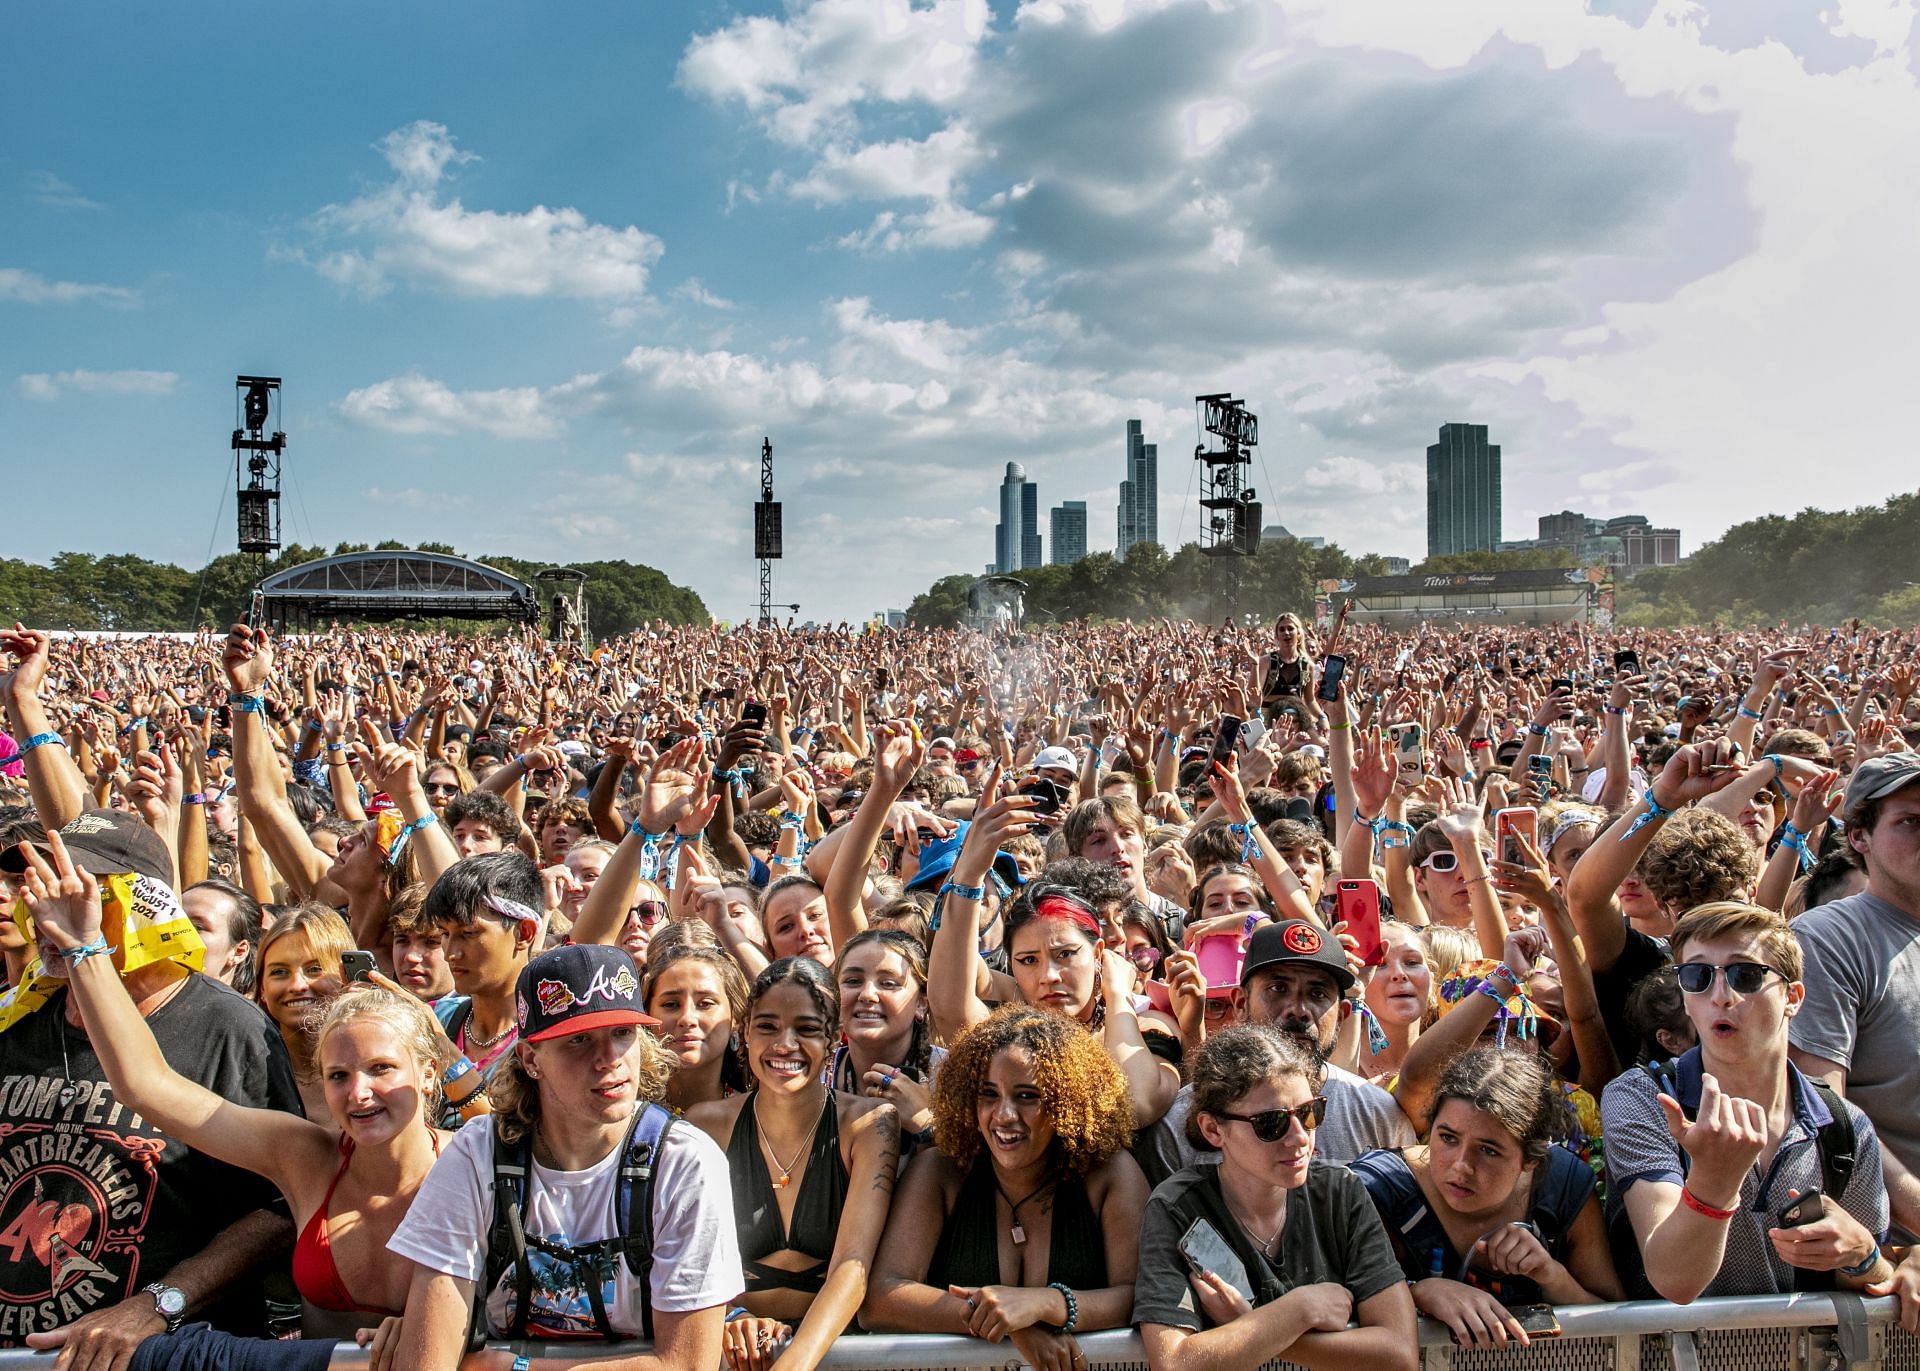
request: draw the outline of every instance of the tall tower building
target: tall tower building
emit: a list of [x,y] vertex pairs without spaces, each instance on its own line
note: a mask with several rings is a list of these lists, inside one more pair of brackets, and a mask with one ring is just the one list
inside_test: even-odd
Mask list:
[[1051,561],[1053,565],[1071,565],[1086,556],[1087,527],[1087,507],[1085,501],[1066,501],[1050,510],[1050,538],[1052,550]]
[[995,550],[994,571],[1003,574],[1042,564],[1042,547],[1037,525],[1037,486],[1025,479],[1024,469],[1017,462],[1008,462],[1000,491],[1000,519],[995,532]]
[[1452,422],[1440,427],[1438,442],[1427,449],[1428,557],[1494,549],[1502,538],[1501,446],[1487,443],[1487,426]]
[[1128,420],[1126,434],[1125,477],[1121,483],[1117,519],[1117,555],[1123,558],[1134,542],[1158,542],[1157,529],[1157,445],[1144,442],[1141,420]]

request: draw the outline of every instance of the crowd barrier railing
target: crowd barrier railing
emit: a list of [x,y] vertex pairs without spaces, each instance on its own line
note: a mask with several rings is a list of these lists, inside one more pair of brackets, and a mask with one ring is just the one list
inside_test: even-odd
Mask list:
[[[1562,1307],[1557,1312],[1562,1331],[1559,1337],[1536,1340],[1530,1348],[1457,1349],[1442,1326],[1423,1320],[1420,1329],[1422,1371],[1726,1371],[1920,1371],[1920,1340],[1898,1328],[1896,1301],[1845,1294],[1708,1298],[1685,1306],[1645,1301]],[[940,1371],[987,1367],[1014,1371],[1025,1364],[1012,1346],[953,1336],[881,1334],[841,1337],[821,1365],[829,1371]],[[1091,1371],[1146,1371],[1142,1340],[1130,1330],[1085,1334],[1078,1339]],[[641,1344],[501,1344],[494,1345],[533,1357],[547,1355],[581,1361],[632,1356]],[[53,1353],[0,1349],[0,1371],[49,1367]],[[331,1368],[366,1367],[368,1351],[343,1344],[334,1351]]]

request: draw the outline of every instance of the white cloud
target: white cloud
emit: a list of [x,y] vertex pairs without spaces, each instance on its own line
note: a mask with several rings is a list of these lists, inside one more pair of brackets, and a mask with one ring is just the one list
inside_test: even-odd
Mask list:
[[41,170],[28,173],[28,199],[38,204],[61,209],[97,209],[102,207],[99,202],[88,197],[71,184],[51,172]]
[[172,371],[133,370],[96,371],[80,369],[53,373],[33,373],[20,375],[18,385],[22,394],[31,399],[51,401],[69,393],[92,395],[169,395],[176,390],[180,377]]
[[539,387],[456,391],[441,382],[414,373],[353,390],[339,402],[339,412],[350,421],[370,428],[403,435],[450,435],[477,432],[508,439],[528,439],[552,436],[563,427],[559,417],[550,411]]
[[479,298],[563,297],[618,302],[635,300],[645,293],[650,269],[665,251],[659,238],[634,226],[616,227],[590,222],[578,209],[537,206],[519,213],[467,209],[458,198],[440,198],[450,168],[476,159],[457,148],[445,126],[423,120],[388,134],[379,147],[397,179],[380,189],[347,203],[327,205],[312,217],[317,246],[304,255],[323,275],[341,284],[376,294],[401,283]]
[[729,311],[739,308],[734,302],[722,297],[708,289],[698,277],[688,278],[673,293],[679,297],[714,310]]
[[99,284],[48,279],[36,273],[16,268],[0,268],[0,300],[32,304],[99,303],[129,307],[139,303],[138,292],[129,288]]
[[856,146],[830,146],[805,179],[787,188],[792,196],[826,204],[851,199],[951,199],[957,183],[984,160],[985,154],[969,126],[955,122],[922,139],[903,139]]
[[836,240],[839,246],[857,250],[893,253],[925,247],[949,249],[976,247],[992,235],[995,223],[993,219],[951,202],[941,202],[921,214],[902,214],[892,211],[881,211],[867,228],[844,235]]

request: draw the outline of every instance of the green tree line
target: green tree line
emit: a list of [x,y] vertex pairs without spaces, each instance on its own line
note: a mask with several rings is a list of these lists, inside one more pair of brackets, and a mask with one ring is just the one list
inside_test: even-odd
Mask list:
[[[196,571],[127,554],[58,553],[46,565],[0,557],[0,615],[39,628],[58,630],[183,631],[228,624],[245,613],[251,589],[261,577],[323,557],[368,551],[406,550],[407,544],[389,541],[374,545],[344,542],[331,549],[294,544],[261,564],[246,554],[225,554]],[[591,630],[596,638],[613,637],[661,618],[675,624],[708,622],[708,612],[697,592],[674,584],[657,569],[624,561],[545,563],[506,557],[482,557],[474,559],[528,582],[542,569],[565,564],[585,573]],[[460,556],[448,544],[422,543],[415,550]],[[448,626],[473,631],[504,626],[473,623]]]
[[[1920,623],[1920,492],[1848,511],[1805,510],[1793,516],[1769,515],[1734,526],[1676,567],[1647,570],[1618,586],[1617,613],[1622,624],[1651,627],[1791,621],[1833,624],[1856,616],[1884,626]],[[1262,544],[1254,558],[1208,558],[1192,543],[1170,555],[1157,544],[1137,544],[1123,560],[1102,551],[1071,565],[1034,568],[1016,574],[1026,584],[1029,621],[1190,617],[1215,620],[1228,613],[1270,618],[1282,612],[1309,613],[1318,581],[1384,573],[1385,559],[1286,541]],[[1526,550],[1503,553],[1470,553],[1431,558],[1412,570],[1431,574],[1573,566],[1575,558],[1566,550]],[[971,574],[944,577],[912,601],[907,616],[921,626],[949,626],[965,621]]]

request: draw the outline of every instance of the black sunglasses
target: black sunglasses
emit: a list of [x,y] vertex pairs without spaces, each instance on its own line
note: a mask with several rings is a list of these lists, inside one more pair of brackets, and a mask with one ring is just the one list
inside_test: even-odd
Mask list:
[[629,912],[637,917],[642,926],[654,926],[667,917],[668,911],[666,904],[659,901],[645,900],[634,903]]
[[1754,962],[1736,962],[1722,966],[1703,963],[1687,963],[1676,966],[1676,978],[1682,990],[1690,994],[1706,993],[1712,987],[1716,971],[1723,973],[1730,990],[1743,995],[1750,995],[1760,991],[1770,975],[1780,975],[1783,980],[1789,979],[1772,967]]
[[1311,1098],[1300,1106],[1268,1110],[1252,1115],[1245,1115],[1221,1111],[1215,1115],[1218,1119],[1248,1123],[1259,1141],[1267,1143],[1277,1142],[1286,1136],[1296,1119],[1305,1131],[1314,1131],[1324,1119],[1327,1102],[1325,1096]]

